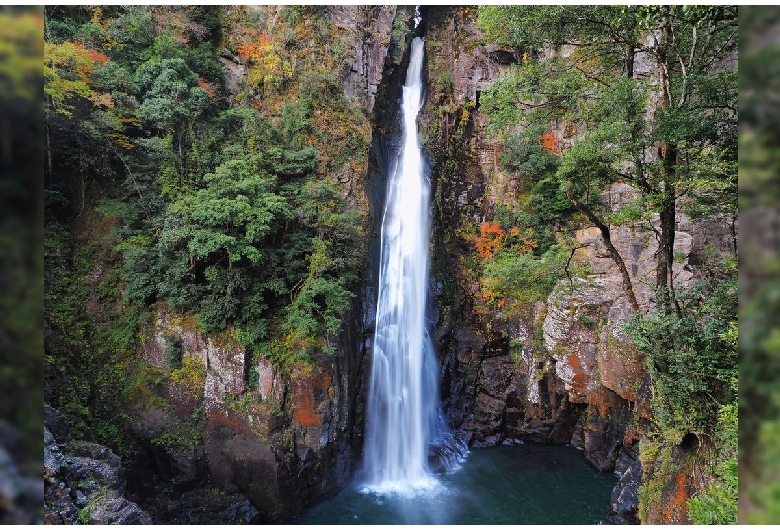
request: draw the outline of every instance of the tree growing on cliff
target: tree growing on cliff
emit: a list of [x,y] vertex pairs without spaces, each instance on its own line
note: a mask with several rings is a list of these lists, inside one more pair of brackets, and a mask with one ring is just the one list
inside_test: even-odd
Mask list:
[[[341,65],[328,45],[295,44],[292,37],[312,37],[311,20],[266,20],[264,31],[275,31],[276,51],[296,67],[295,77],[286,78],[287,85],[267,91],[262,102],[248,86],[227,98],[220,54],[234,42],[221,29],[231,27],[238,36],[261,19],[239,20],[241,12],[261,14],[264,9],[181,6],[47,6],[44,12],[45,37],[46,191],[46,400],[60,408],[77,430],[93,428],[99,438],[120,452],[128,401],[137,389],[140,330],[152,305],[189,317],[211,336],[227,331],[254,355],[264,355],[280,366],[334,351],[343,313],[350,307],[362,261],[361,214],[347,202],[340,181],[363,170],[363,153],[370,125],[366,116],[344,96],[337,72]],[[322,16],[315,28],[318,42],[335,43],[340,33]],[[85,304],[100,304],[98,319]],[[296,61],[295,53],[310,55],[310,62]]]
[[[490,40],[513,47],[522,60],[482,94],[483,108],[491,118],[491,128],[504,142],[508,166],[538,181],[551,180],[592,226],[596,226],[622,278],[624,294],[637,314],[625,329],[645,356],[654,387],[653,407],[655,427],[671,445],[690,432],[715,451],[717,486],[691,504],[691,516],[702,522],[712,515],[722,522],[733,520],[736,503],[735,444],[726,444],[717,436],[725,424],[718,417],[736,409],[736,228],[737,142],[736,7],[490,6],[480,10],[480,26]],[[677,215],[682,210],[691,217],[718,217],[732,225],[734,255],[720,263],[700,264],[698,273],[706,281],[685,291],[676,283],[673,271]],[[640,315],[631,278],[619,252],[610,242],[611,225],[633,222],[652,230],[658,243],[654,283],[656,288],[655,307]],[[620,181],[638,190],[639,200],[614,212],[600,201],[601,193]],[[527,145],[537,143],[548,153],[546,166],[534,165]]]
[[610,7],[490,6],[480,11],[480,26],[490,40],[515,47],[525,59],[488,89],[482,98],[493,132],[505,135],[519,126],[559,125],[538,140],[550,144],[554,133],[558,152],[549,150],[559,158],[554,177],[573,205],[601,232],[603,240],[622,277],[625,294],[634,309],[638,309],[630,277],[620,254],[611,243],[608,213],[599,202],[599,193],[613,182],[629,182],[643,194],[633,211],[635,221],[644,220],[656,233],[659,242],[655,284],[668,292],[669,309],[676,307],[672,269],[676,226],[675,216],[679,200],[705,201],[726,196],[717,209],[735,217],[736,163],[736,72],[730,61],[736,46],[735,10],[728,9]]

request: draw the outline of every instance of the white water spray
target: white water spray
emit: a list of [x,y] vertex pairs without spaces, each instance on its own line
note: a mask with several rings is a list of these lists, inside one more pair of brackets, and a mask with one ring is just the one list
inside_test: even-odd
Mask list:
[[418,37],[412,41],[410,59],[402,100],[403,122],[403,142],[400,158],[388,182],[386,203],[382,226],[379,285],[372,367],[366,414],[366,438],[364,458],[364,469],[370,490],[380,492],[405,492],[434,485],[428,464],[428,455],[431,444],[449,433],[442,420],[438,388],[438,370],[433,346],[426,324],[426,312],[428,283],[429,187],[424,171],[425,167],[417,135],[416,119],[422,105],[422,70],[424,54],[424,41]]

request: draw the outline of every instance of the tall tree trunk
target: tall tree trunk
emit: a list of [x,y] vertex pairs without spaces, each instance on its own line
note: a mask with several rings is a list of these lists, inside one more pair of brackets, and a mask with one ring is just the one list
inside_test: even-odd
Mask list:
[[626,55],[624,59],[624,72],[627,78],[631,79],[634,75],[635,49],[633,44],[627,44],[625,50]]
[[616,265],[622,277],[622,285],[624,293],[633,311],[638,312],[639,308],[630,277],[622,257],[614,246],[611,241],[611,235],[609,227],[602,222],[595,214],[592,210],[578,200],[570,190],[566,193],[573,205],[591,221],[600,231],[604,243],[610,256]]
[[624,13],[624,20],[620,27],[621,28],[619,34],[612,36],[615,40],[624,42],[623,73],[626,77],[630,79],[634,77],[635,60],[636,49],[638,45],[636,37],[636,33],[638,24],[637,19],[638,6],[628,6]]
[[50,128],[47,120],[44,124],[46,133],[45,136],[46,142],[45,146],[47,166],[48,170],[48,176],[50,180],[52,177],[53,166],[52,159],[51,143],[50,132]]
[[676,154],[676,150],[668,144],[664,143],[660,148],[664,170],[664,187],[659,215],[660,215],[660,227],[659,248],[657,253],[656,282],[656,287],[665,287],[673,290],[673,282],[672,271],[674,259],[673,253],[675,237],[676,209],[676,197],[673,182],[674,169]]
[[2,149],[1,162],[11,164],[13,153],[13,145],[12,140],[13,136],[11,132],[11,125],[8,117],[4,115],[0,119],[0,133]]
[[[675,296],[673,277],[674,247],[676,224],[676,192],[675,188],[676,180],[677,150],[676,145],[661,140],[658,150],[658,155],[662,162],[663,184],[664,188],[660,208],[660,227],[659,248],[657,254],[656,279],[656,289],[665,289],[668,294],[668,302],[667,309],[671,310],[670,304],[680,317],[681,310]],[[656,52],[659,86],[659,106],[658,110],[662,112],[671,109],[673,102],[670,85],[668,58],[668,48],[671,29],[671,20],[668,6],[664,6],[659,38],[657,43]]]

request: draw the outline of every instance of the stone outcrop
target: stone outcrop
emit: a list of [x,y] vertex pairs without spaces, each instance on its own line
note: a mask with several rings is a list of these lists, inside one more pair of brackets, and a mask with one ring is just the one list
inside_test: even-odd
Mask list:
[[645,439],[646,446],[641,457],[641,462],[645,495],[640,499],[638,510],[643,524],[691,524],[688,515],[688,500],[698,492],[703,491],[714,482],[709,467],[694,456],[699,449],[699,439],[693,434],[689,432],[678,445],[659,444]]
[[166,504],[164,508],[168,514],[166,520],[171,524],[185,524],[189,525],[198,524],[218,525],[223,524],[257,524],[259,520],[259,512],[244,495],[237,492],[228,492],[208,487],[200,487],[185,492],[179,497]]
[[608,512],[604,522],[608,524],[639,524],[638,513],[638,492],[642,477],[641,462],[635,457],[629,457],[625,451],[617,463],[615,471],[620,478],[612,493]]
[[330,6],[329,14],[334,25],[347,35],[347,41],[351,43],[350,56],[343,76],[344,90],[346,97],[370,113],[374,107],[378,90],[384,76],[384,71],[388,57],[388,50],[391,45],[391,30],[396,12],[396,6],[342,6]]
[[[44,524],[152,524],[152,518],[135,503],[125,498],[126,478],[121,459],[107,448],[98,444],[70,439],[63,427],[64,423],[56,410],[47,408],[44,430],[44,467],[43,484],[45,489],[44,504]],[[50,427],[59,434],[64,443],[59,444]]]
[[[314,363],[299,363],[284,371],[263,358],[253,359],[230,335],[204,336],[192,320],[161,311],[147,334],[143,355],[149,380],[139,388],[140,399],[128,428],[145,449],[134,465],[140,495],[147,491],[146,501],[156,505],[155,517],[169,522],[182,517],[181,512],[190,509],[184,504],[174,509],[153,500],[169,484],[176,484],[169,505],[181,494],[206,482],[222,491],[239,492],[258,510],[253,519],[263,522],[278,522],[287,520],[318,499],[332,494],[350,478],[353,462],[352,437],[356,419],[354,403],[359,389],[360,363],[353,358],[359,347],[344,348],[336,357],[323,356]],[[212,514],[225,512],[219,505],[208,505],[203,509]],[[342,372],[341,365],[356,364],[351,372]]]

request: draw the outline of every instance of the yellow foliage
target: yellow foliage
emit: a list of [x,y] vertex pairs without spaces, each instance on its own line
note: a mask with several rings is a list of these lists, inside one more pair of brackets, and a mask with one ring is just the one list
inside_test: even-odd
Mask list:
[[92,101],[95,106],[99,106],[109,108],[113,108],[114,104],[113,100],[109,94],[105,93],[93,93]]
[[74,107],[68,101],[78,97],[91,101],[96,106],[113,107],[113,102],[108,94],[97,93],[92,89],[90,76],[94,71],[95,66],[106,64],[109,59],[103,54],[94,50],[90,50],[79,43],[67,42],[56,44],[44,42],[44,92],[57,113],[70,116]]
[[497,305],[499,308],[503,308],[506,302],[505,299],[506,294],[502,290],[500,281],[494,277],[489,279],[485,279],[481,282],[482,284],[481,295],[485,303],[492,305]]
[[125,44],[121,44],[112,37],[109,29],[109,25],[112,19],[103,19],[103,14],[101,6],[89,6],[92,13],[91,22],[102,30],[98,34],[93,36],[94,40],[88,43],[94,46],[98,46],[103,49],[120,48]]
[[200,360],[190,357],[185,357],[182,361],[182,367],[171,371],[171,379],[182,387],[189,396],[196,400],[202,393],[206,376],[206,369]]
[[124,135],[116,133],[107,133],[106,136],[109,137],[114,144],[125,149],[132,149],[134,146],[130,140]]

